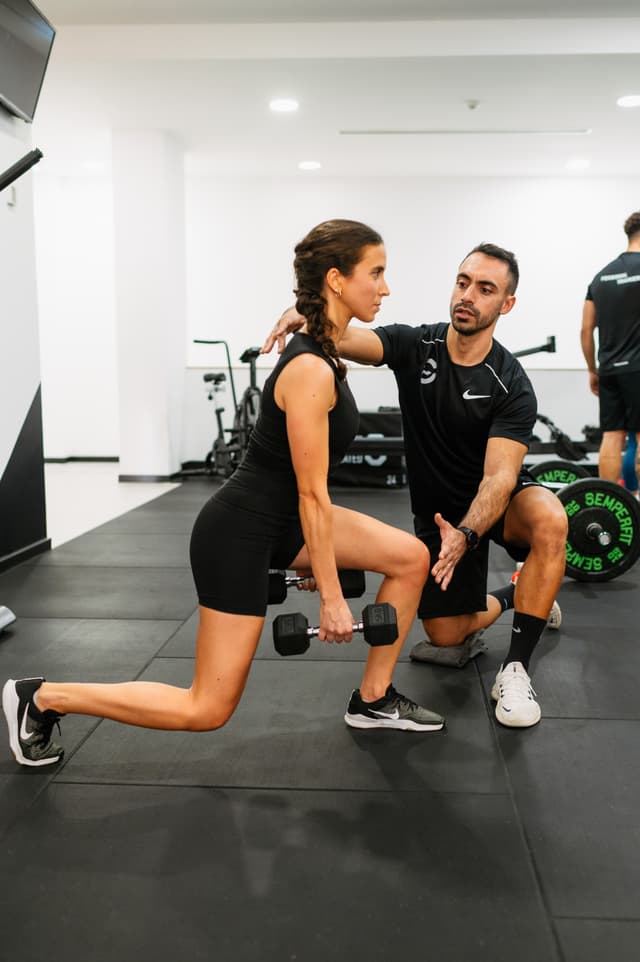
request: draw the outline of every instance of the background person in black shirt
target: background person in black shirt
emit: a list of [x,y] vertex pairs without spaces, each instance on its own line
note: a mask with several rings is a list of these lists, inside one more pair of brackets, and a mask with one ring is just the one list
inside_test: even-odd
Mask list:
[[[599,476],[615,482],[622,476],[622,457],[628,430],[640,437],[640,314],[640,211],[631,214],[623,226],[628,239],[627,250],[599,271],[589,286],[583,310],[581,344],[589,373],[590,390],[599,398],[600,426],[603,432],[599,455]],[[595,328],[598,332],[598,362],[596,365]]]
[[[492,337],[499,317],[513,309],[519,269],[514,255],[492,244],[480,244],[464,259],[457,274],[450,305],[451,322],[417,327],[394,325],[368,330],[351,327],[340,342],[340,356],[362,363],[389,364],[396,378],[403,421],[407,469],[416,534],[428,545],[433,563],[418,610],[429,639],[416,645],[411,654],[414,660],[461,665],[478,652],[477,637],[507,609],[514,608],[511,642],[492,691],[498,721],[511,727],[530,727],[542,717],[528,674],[529,661],[554,605],[559,616],[555,598],[564,573],[567,518],[558,497],[534,481],[522,468],[536,414],[536,401],[532,386],[518,361]],[[516,583],[486,595],[489,539],[503,545],[515,561],[525,561]],[[284,314],[262,348],[268,352],[276,341],[282,351],[286,334],[299,328],[302,319],[291,309]]]

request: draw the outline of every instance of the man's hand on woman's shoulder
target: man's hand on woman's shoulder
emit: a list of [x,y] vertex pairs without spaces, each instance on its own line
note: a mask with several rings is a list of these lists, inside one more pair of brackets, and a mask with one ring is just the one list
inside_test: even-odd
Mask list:
[[279,355],[282,352],[285,346],[287,336],[301,329],[304,325],[306,319],[293,307],[286,309],[272,330],[267,337],[261,349],[261,354],[265,354],[270,353],[276,343]]

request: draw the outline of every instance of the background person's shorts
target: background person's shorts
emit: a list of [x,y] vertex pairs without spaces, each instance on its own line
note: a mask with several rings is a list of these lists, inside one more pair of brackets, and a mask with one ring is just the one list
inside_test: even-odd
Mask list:
[[599,398],[600,426],[603,431],[627,430],[634,432],[640,432],[640,372],[608,374],[599,376]]

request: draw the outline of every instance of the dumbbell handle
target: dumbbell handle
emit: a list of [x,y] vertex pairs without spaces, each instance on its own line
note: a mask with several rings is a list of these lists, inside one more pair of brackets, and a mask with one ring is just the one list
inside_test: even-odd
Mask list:
[[[288,588],[302,583],[313,577],[312,575],[305,576],[287,575],[283,570],[271,570],[269,573],[268,604],[280,604],[285,600]],[[338,569],[338,578],[345,598],[361,597],[366,589],[365,573],[360,570]]]
[[313,575],[306,576],[285,576],[285,585],[288,587],[294,586],[302,583],[313,578]]
[[[362,583],[363,591],[365,586],[364,577],[364,573],[360,571],[348,569],[338,569],[338,579],[342,588],[349,588],[352,581],[359,591]],[[313,578],[312,574],[300,576],[289,575],[285,576],[285,583],[287,587],[294,586],[302,583]],[[355,595],[356,598],[361,595]]]
[[[319,627],[308,627],[306,630],[306,634],[310,637],[314,637],[318,636],[320,629]],[[364,623],[362,621],[352,624],[352,630],[355,632],[362,632],[364,629]]]

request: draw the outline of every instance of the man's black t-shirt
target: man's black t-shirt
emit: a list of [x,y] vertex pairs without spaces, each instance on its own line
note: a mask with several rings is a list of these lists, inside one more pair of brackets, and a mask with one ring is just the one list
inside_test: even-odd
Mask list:
[[537,411],[537,402],[531,383],[518,361],[495,340],[483,362],[472,366],[461,366],[451,362],[446,345],[447,323],[420,326],[394,325],[375,328],[384,348],[384,362],[393,370],[398,387],[412,507],[414,514],[430,523],[436,510],[450,523],[457,524],[476,495],[482,478],[487,442],[492,437],[508,438],[528,446]]
[[599,272],[589,286],[586,298],[594,303],[598,330],[598,362],[600,375],[640,372],[640,252],[629,251],[623,253]]

